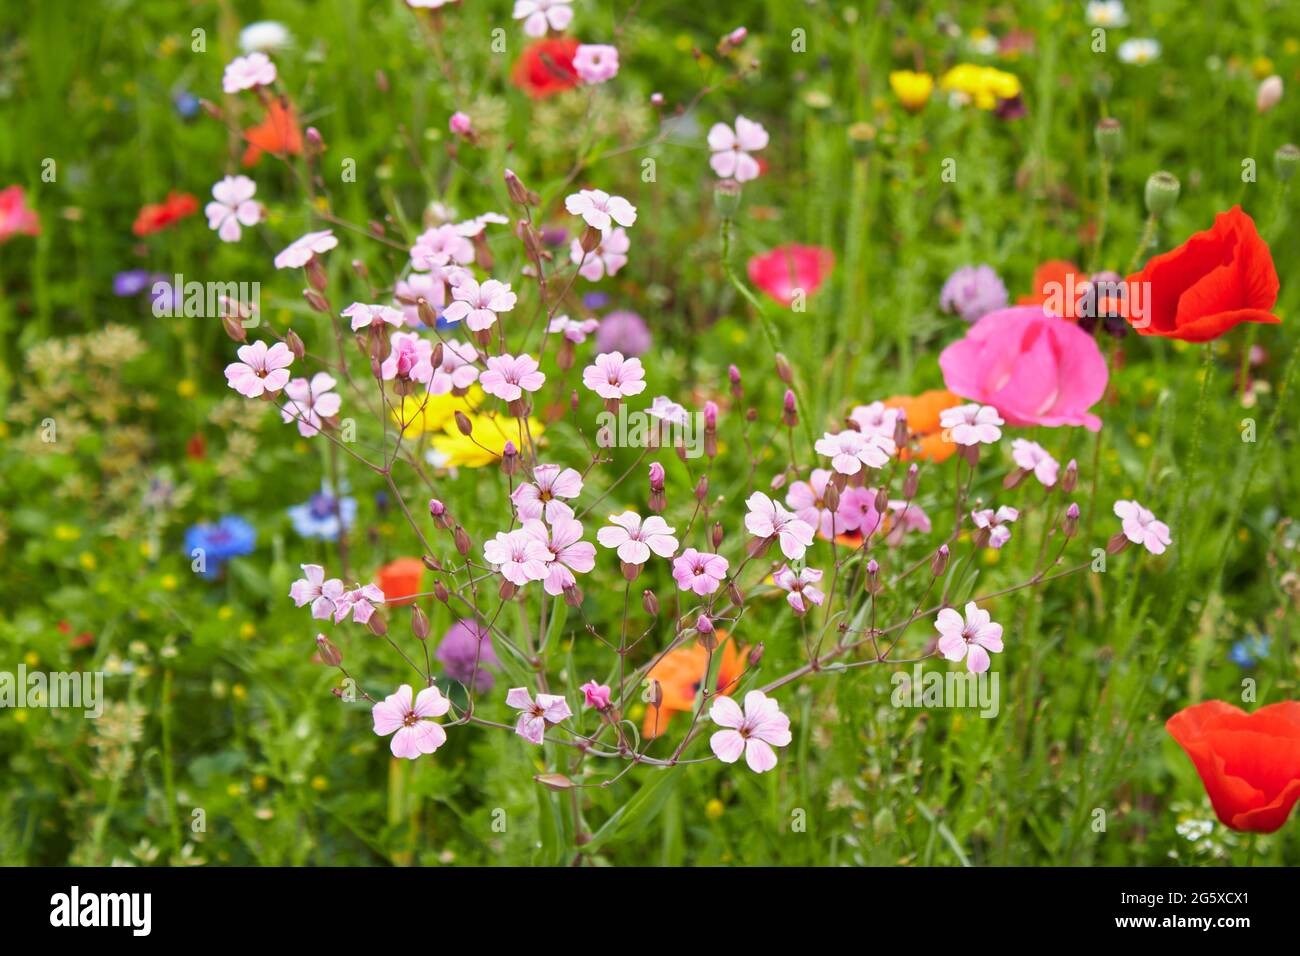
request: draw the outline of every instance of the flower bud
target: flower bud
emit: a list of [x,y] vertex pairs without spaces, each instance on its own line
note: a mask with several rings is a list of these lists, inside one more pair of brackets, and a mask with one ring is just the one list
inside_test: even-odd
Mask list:
[[527,189],[512,170],[506,169],[504,173],[504,179],[510,199],[518,205],[529,206],[531,197]]
[[456,548],[458,552],[462,556],[467,556],[472,548],[472,542],[468,534],[462,526],[458,524],[455,528],[453,535]]
[[1262,81],[1257,88],[1256,99],[1257,112],[1261,114],[1268,112],[1282,99],[1284,89],[1282,77],[1276,75],[1271,75]]
[[658,680],[653,678],[648,680],[645,690],[642,695],[642,701],[648,705],[657,708],[661,706],[663,699],[663,693],[661,684]]
[[889,505],[889,501],[888,490],[882,486],[876,493],[874,501],[874,507],[878,514],[882,515],[886,515]]
[[712,545],[715,551],[721,546],[724,538],[724,528],[721,522],[715,522],[712,528],[711,535],[711,539]]
[[1300,149],[1294,144],[1287,143],[1278,148],[1274,155],[1274,165],[1275,175],[1283,182],[1289,181],[1294,175],[1297,167],[1300,163]]
[[328,287],[328,277],[324,267],[319,258],[314,256],[307,263],[305,267],[306,272],[309,283],[315,291],[322,292]]
[[301,360],[305,355],[305,346],[299,335],[290,328],[286,333],[284,341],[296,359]]
[[449,602],[450,594],[446,587],[440,579],[436,579],[433,588],[436,599],[441,603],[446,604]]
[[744,606],[744,597],[733,579],[728,585],[728,597],[732,604],[738,608]]
[[662,465],[658,462],[653,462],[649,467],[649,483],[650,491],[648,505],[652,512],[661,513],[666,506],[665,479],[665,473]]
[[1120,121],[1112,117],[1104,117],[1097,122],[1094,131],[1095,141],[1099,152],[1106,160],[1113,160],[1120,154],[1123,144],[1123,129]]
[[775,367],[779,378],[787,385],[791,385],[793,378],[793,371],[788,360],[783,353],[776,353],[775,358]]
[[642,604],[643,608],[647,614],[653,617],[657,617],[660,609],[659,603],[656,595],[649,589],[644,589],[642,595]]
[[748,656],[748,665],[750,668],[757,667],[764,655],[765,647],[764,642],[758,642],[751,650]]
[[247,338],[247,332],[241,320],[237,317],[230,314],[224,314],[221,319],[225,331],[229,338],[236,342],[241,343],[245,342]]
[[905,500],[910,501],[916,496],[919,484],[919,467],[914,463],[909,466],[904,480],[903,487],[903,496]]
[[900,409],[896,420],[893,438],[897,447],[901,449],[905,448],[909,445],[911,437],[910,429],[908,425],[905,413]]
[[1067,464],[1060,482],[1061,491],[1068,495],[1073,492],[1077,486],[1078,478],[1078,467],[1076,459],[1071,459]]
[[374,614],[367,623],[370,630],[374,635],[382,637],[387,634],[387,626],[382,616],[378,614]]
[[322,662],[327,665],[332,667],[336,667],[340,665],[342,661],[342,656],[338,648],[329,641],[324,634],[318,634],[316,640],[319,656]]
[[733,396],[739,400],[742,394],[741,378],[741,374],[736,365],[732,364],[728,366],[728,376]]
[[701,476],[696,486],[694,494],[697,500],[702,502],[708,495],[709,484],[707,476]]
[[429,620],[421,608],[417,605],[412,605],[411,609],[412,621],[412,631],[415,637],[422,641],[427,639],[430,629]]
[[1063,523],[1063,532],[1067,538],[1073,537],[1077,532],[1080,510],[1078,504],[1072,502],[1067,509]]
[[701,613],[697,618],[695,622],[695,628],[702,634],[712,634],[714,631],[714,626],[712,620],[707,614]]
[[1175,207],[1180,191],[1180,182],[1176,176],[1166,171],[1158,171],[1149,177],[1145,186],[1145,202],[1148,212],[1152,215],[1158,217],[1165,215]]
[[948,564],[949,556],[949,548],[945,543],[937,550],[931,563],[931,568],[932,574],[936,577],[942,576],[945,572]]
[[567,776],[563,774],[553,773],[549,774],[542,774],[534,776],[535,781],[551,791],[562,792],[570,790],[574,787],[574,782]]
[[792,390],[787,389],[783,399],[783,409],[782,420],[785,425],[792,428],[798,424],[798,416],[796,408],[796,401],[795,396]]
[[508,475],[514,475],[518,470],[520,456],[513,442],[508,439],[505,443],[502,454],[501,465],[502,471]]
[[714,197],[715,205],[719,213],[724,220],[729,220],[734,218],[739,209],[741,198],[741,185],[733,179],[722,179],[714,186]]
[[436,520],[444,518],[447,513],[446,505],[440,500],[435,498],[431,498],[428,504],[430,515]]
[[317,291],[309,288],[303,291],[304,298],[312,309],[318,313],[327,314],[331,313],[331,308],[327,300]]
[[825,487],[822,497],[822,502],[825,509],[831,512],[838,511],[841,498],[839,489],[834,483],[828,483]]
[[470,437],[473,431],[473,427],[472,423],[466,414],[458,410],[454,414],[454,418],[458,429],[463,436]]

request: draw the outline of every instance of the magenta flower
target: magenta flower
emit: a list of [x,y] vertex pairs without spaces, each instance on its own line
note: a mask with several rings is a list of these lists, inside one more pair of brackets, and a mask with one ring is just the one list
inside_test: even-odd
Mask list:
[[560,516],[553,521],[549,529],[539,520],[529,520],[524,523],[523,530],[541,542],[548,553],[543,588],[550,595],[557,596],[563,593],[565,589],[576,584],[574,573],[588,573],[593,569],[596,550],[593,544],[583,541],[583,524],[570,516]]
[[902,413],[901,409],[886,407],[882,401],[876,401],[868,405],[853,408],[848,418],[855,423],[863,434],[879,436],[893,441],[898,421]]
[[617,48],[611,45],[589,44],[579,44],[572,61],[574,69],[584,84],[597,84],[605,82],[617,75],[619,68],[619,56]]
[[673,561],[673,576],[680,589],[702,596],[716,592],[725,579],[729,564],[726,558],[716,554],[700,552],[693,548],[687,548]]
[[989,530],[988,546],[998,550],[1011,539],[1011,531],[1008,525],[1015,522],[1019,516],[1018,510],[1009,506],[1001,506],[995,511],[991,509],[976,510],[971,512],[971,517],[977,528]]
[[740,706],[727,695],[716,698],[710,709],[710,719],[724,730],[716,731],[710,738],[710,747],[718,759],[726,763],[735,763],[743,752],[750,769],[759,774],[775,768],[778,759],[772,747],[785,747],[793,740],[789,728],[789,718],[780,711],[777,701],[756,690],[745,694],[743,714]]
[[341,397],[333,391],[337,383],[335,379],[326,372],[318,372],[309,380],[305,378],[296,378],[286,384],[284,391],[287,400],[282,410],[282,422],[297,421],[300,434],[304,437],[312,437],[320,431],[324,419],[337,415],[341,406]]
[[414,699],[411,686],[403,683],[397,691],[372,707],[374,734],[381,736],[393,735],[390,744],[392,754],[400,758],[415,759],[420,755],[434,753],[447,739],[445,730],[432,719],[446,714],[450,708],[450,702],[437,687],[426,687]]
[[296,240],[274,257],[275,269],[304,267],[313,257],[336,247],[339,242],[330,229],[306,234]]
[[512,292],[509,285],[490,278],[481,285],[466,273],[452,289],[453,300],[445,309],[442,316],[447,322],[458,322],[463,319],[471,331],[481,331],[491,327],[497,320],[498,314],[513,310],[517,300],[516,294]]
[[568,212],[582,217],[588,225],[604,233],[615,223],[621,226],[630,227],[635,223],[637,214],[634,206],[624,198],[612,195],[601,190],[582,190],[565,198],[565,205]]
[[486,541],[483,548],[484,558],[512,584],[521,587],[531,581],[546,579],[548,572],[547,564],[552,558],[551,553],[537,537],[521,528],[510,532],[498,532],[493,540]]
[[280,391],[288,383],[290,376],[288,369],[293,360],[293,354],[283,342],[278,342],[268,348],[264,341],[260,340],[241,346],[236,350],[240,361],[226,366],[225,373],[229,386],[247,398],[255,398]]
[[593,679],[580,686],[584,696],[586,706],[591,707],[599,711],[603,711],[609,708],[611,699],[611,688],[607,685],[597,684]]
[[449,131],[454,134],[462,137],[471,135],[472,130],[472,121],[468,114],[461,111],[455,111],[449,119]]
[[609,518],[612,524],[599,529],[596,540],[605,548],[615,549],[621,561],[634,565],[643,565],[652,553],[665,558],[671,557],[677,550],[678,542],[674,536],[675,529],[667,525],[663,518],[656,515],[643,520],[636,512],[627,511]]
[[796,572],[788,566],[784,566],[772,575],[774,583],[787,593],[786,598],[787,602],[799,616],[809,611],[809,604],[821,606],[825,599],[825,594],[815,585],[822,580],[823,574],[821,570],[805,567]]
[[940,296],[940,304],[943,311],[960,315],[966,322],[973,322],[990,313],[1005,308],[1009,301],[1006,287],[993,269],[987,265],[959,267],[944,283]]
[[396,332],[390,338],[390,353],[380,366],[380,377],[386,381],[395,379],[428,383],[433,376],[432,359],[432,345],[412,332]]
[[786,503],[801,520],[814,527],[823,538],[829,539],[846,532],[860,528],[861,514],[854,509],[844,507],[844,497],[842,495],[838,511],[831,511],[825,503],[826,490],[833,472],[825,469],[814,469],[808,481],[797,481],[791,484],[786,496]]
[[940,424],[954,443],[965,446],[996,443],[1002,436],[1000,427],[1004,422],[995,408],[971,403],[946,409],[940,412]]
[[710,166],[719,177],[743,183],[757,178],[760,173],[759,162],[750,154],[766,147],[769,141],[769,135],[761,124],[738,115],[735,121],[735,129],[720,121],[712,126],[707,136],[708,145],[711,151]]
[[814,443],[817,454],[832,458],[832,466],[836,472],[847,475],[854,475],[860,472],[864,465],[873,468],[883,467],[897,450],[894,439],[872,432],[863,432],[847,429],[838,433],[825,432],[823,438]]
[[342,311],[341,315],[351,319],[351,328],[354,332],[372,325],[386,323],[395,327],[402,327],[406,320],[406,314],[401,310],[394,307],[381,304],[367,304],[359,302],[354,302]]
[[264,52],[255,52],[243,57],[237,57],[226,66],[223,75],[223,91],[228,94],[232,94],[259,86],[267,86],[275,82],[277,75],[277,69]]
[[473,243],[450,224],[444,224],[427,230],[418,237],[410,250],[410,257],[413,267],[422,270],[431,270],[453,264],[466,265],[474,261],[474,252]]
[[746,501],[748,511],[745,518],[746,529],[753,535],[761,539],[778,538],[781,550],[789,560],[799,560],[813,543],[814,533],[813,526],[794,515],[762,492],[754,492]]
[[479,382],[484,391],[510,403],[521,398],[524,392],[535,392],[545,383],[546,375],[540,372],[538,362],[526,353],[516,356],[505,354],[486,359],[487,369],[480,374]]
[[558,695],[538,694],[535,701],[524,686],[509,689],[506,700],[507,705],[521,711],[515,729],[517,734],[534,744],[541,745],[547,724],[555,724],[573,716],[565,698]]
[[1167,524],[1156,519],[1152,512],[1133,500],[1119,500],[1113,506],[1114,514],[1121,519],[1123,533],[1128,540],[1144,547],[1152,554],[1161,555],[1172,542],[1170,530]]
[[612,277],[627,263],[630,241],[624,228],[615,228],[602,237],[601,241],[593,251],[584,254],[581,240],[575,237],[571,240],[570,251],[571,262],[575,264],[582,263],[579,274],[590,281],[598,281],[607,275]]
[[938,648],[943,657],[951,662],[966,659],[968,672],[982,673],[988,670],[990,663],[990,653],[1003,651],[1002,626],[991,622],[991,615],[972,601],[967,603],[964,616],[953,608],[943,608],[937,615],[935,626],[941,635]]
[[429,391],[433,394],[444,394],[457,390],[465,390],[479,378],[479,371],[473,363],[478,359],[478,352],[472,345],[455,340],[443,340],[442,362],[433,372],[429,385]]
[[510,496],[521,521],[543,518],[548,522],[554,522],[561,518],[572,518],[574,513],[572,508],[560,499],[575,499],[581,494],[583,483],[580,473],[574,469],[552,464],[541,464],[534,469],[533,482],[520,485]]
[[547,330],[551,334],[562,334],[566,340],[576,345],[584,343],[588,336],[599,328],[600,323],[596,319],[574,320],[566,315],[561,315],[551,320]]
[[965,338],[948,346],[939,357],[947,389],[965,398],[995,408],[1010,424],[1018,426],[1042,426],[1081,425],[1094,432],[1101,428],[1101,420],[1087,410],[1102,398],[1109,378],[1106,365],[1095,339],[1075,324],[1047,314],[1040,305],[1003,309],[984,316],[969,329]]
[[841,521],[852,530],[858,531],[864,539],[869,538],[877,529],[881,522],[881,516],[875,505],[877,494],[875,489],[863,487],[848,487],[841,495],[837,516],[837,526]]
[[570,6],[573,0],[515,0],[512,19],[523,20],[523,32],[530,37],[543,37],[549,28],[558,32],[565,30],[572,20],[573,12]]
[[206,205],[205,210],[209,227],[217,232],[219,239],[225,242],[237,242],[241,237],[243,226],[252,227],[262,219],[262,206],[252,199],[256,191],[256,184],[248,177],[240,175],[225,177],[213,186],[212,193],[214,200]]
[[1047,488],[1056,484],[1059,472],[1059,464],[1039,443],[1017,438],[1012,441],[1012,455],[1016,464],[1026,471],[1033,472],[1038,481]]
[[636,358],[625,359],[620,351],[598,354],[591,365],[583,369],[583,382],[586,387],[607,400],[614,400],[638,394],[645,390],[644,372],[640,359]]
[[311,603],[311,614],[314,619],[326,620],[333,616],[343,596],[345,589],[341,580],[336,578],[325,580],[323,566],[312,564],[305,564],[300,566],[306,576],[293,582],[289,594],[298,608]]

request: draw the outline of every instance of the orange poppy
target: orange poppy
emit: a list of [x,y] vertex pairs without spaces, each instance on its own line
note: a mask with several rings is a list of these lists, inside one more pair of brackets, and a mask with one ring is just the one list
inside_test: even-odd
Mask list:
[[163,203],[147,204],[142,207],[133,225],[133,233],[137,236],[145,236],[159,231],[172,225],[180,220],[197,212],[199,207],[198,200],[191,194],[171,191]]
[[[705,678],[709,660],[709,653],[697,640],[666,654],[647,674],[647,678],[658,680],[662,689],[663,699],[660,707],[648,706],[643,720],[643,735],[647,740],[663,733],[674,713],[688,713],[693,710],[700,684]],[[721,652],[716,688],[719,694],[730,697],[735,682],[744,670],[747,648],[738,648],[723,631],[715,631],[721,643],[714,653]]]
[[1017,305],[1047,305],[1051,302],[1062,302],[1063,318],[1075,318],[1075,298],[1067,293],[1071,290],[1084,287],[1089,277],[1075,264],[1066,260],[1050,260],[1040,265],[1035,271],[1033,279],[1033,292],[1018,297]]
[[377,584],[384,593],[386,603],[392,605],[403,605],[415,602],[411,596],[421,592],[421,583],[425,566],[419,558],[405,557],[396,559],[380,568],[377,574]]
[[906,415],[908,427],[919,447],[915,451],[903,450],[900,457],[905,461],[912,457],[938,462],[943,462],[957,450],[957,445],[943,437],[943,429],[940,423],[940,415],[943,410],[963,404],[963,399],[951,392],[943,389],[924,391],[916,396],[894,396],[883,401],[886,407],[902,409]]
[[292,104],[285,98],[271,100],[268,107],[266,119],[260,124],[245,131],[244,136],[249,144],[242,159],[242,166],[249,167],[257,163],[264,151],[279,155],[301,155],[303,148],[303,142]]

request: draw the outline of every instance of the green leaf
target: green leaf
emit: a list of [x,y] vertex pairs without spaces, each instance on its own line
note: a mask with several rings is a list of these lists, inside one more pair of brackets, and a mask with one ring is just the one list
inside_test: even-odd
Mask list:
[[625,840],[635,836],[654,820],[673,791],[682,765],[653,769],[640,790],[616,811],[609,818],[582,848],[584,852],[594,852],[611,840]]

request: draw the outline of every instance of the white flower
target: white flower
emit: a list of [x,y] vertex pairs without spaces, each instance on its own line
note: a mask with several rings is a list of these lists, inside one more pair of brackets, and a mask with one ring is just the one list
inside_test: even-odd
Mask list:
[[740,183],[756,179],[761,171],[758,162],[750,153],[766,148],[769,141],[769,135],[761,124],[738,115],[733,129],[724,123],[716,123],[709,131],[707,141],[711,151],[710,166],[718,176],[727,179],[733,178]]
[[213,186],[212,192],[214,200],[204,207],[210,229],[216,230],[220,239],[225,242],[236,242],[241,238],[242,226],[251,227],[261,220],[262,206],[251,199],[256,191],[256,184],[245,175],[225,177]]
[[1086,8],[1086,18],[1089,25],[1104,27],[1123,27],[1127,25],[1128,19],[1122,0],[1090,0]]
[[267,20],[255,22],[245,27],[239,34],[239,46],[244,53],[259,52],[272,52],[291,46],[294,38],[286,26],[280,22]]
[[338,241],[330,229],[305,234],[283,250],[275,257],[274,264],[277,269],[292,268],[305,266],[316,254],[321,254],[337,246]]
[[565,204],[567,211],[575,215],[581,216],[588,225],[603,232],[610,229],[613,223],[629,228],[635,223],[637,215],[636,208],[624,198],[612,195],[601,190],[582,190],[565,198]]
[[524,21],[523,28],[526,35],[533,37],[545,36],[549,28],[559,32],[566,29],[573,17],[573,12],[570,6],[573,0],[516,0],[512,15],[513,19]]
[[1118,58],[1125,63],[1139,65],[1145,65],[1157,59],[1161,52],[1161,46],[1158,41],[1148,38],[1135,38],[1126,40],[1120,44],[1118,51]]
[[1000,440],[1002,434],[999,426],[1003,425],[1004,421],[993,407],[971,403],[943,410],[940,416],[940,424],[954,443],[965,446],[995,443]]

